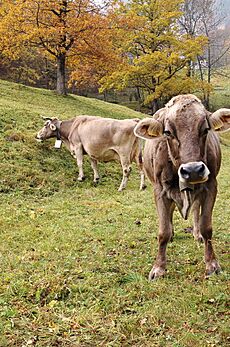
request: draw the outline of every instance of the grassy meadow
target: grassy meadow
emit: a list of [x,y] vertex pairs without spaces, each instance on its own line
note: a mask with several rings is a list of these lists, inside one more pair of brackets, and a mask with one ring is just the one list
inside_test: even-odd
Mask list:
[[[55,150],[53,140],[38,144],[33,137],[43,124],[40,115],[55,116],[65,119],[81,114],[90,114],[117,118],[142,117],[142,115],[122,106],[109,104],[102,101],[75,96],[61,97],[50,91],[35,89],[0,80],[0,234],[1,238],[0,247],[1,270],[0,275],[0,346],[72,347],[121,346],[150,347],[154,346],[171,347],[210,347],[229,346],[230,341],[228,313],[229,285],[229,240],[230,220],[229,216],[230,196],[229,182],[230,178],[230,148],[222,144],[223,162],[219,177],[219,192],[214,211],[214,244],[223,272],[218,276],[214,275],[208,280],[204,279],[203,245],[196,244],[191,235],[184,232],[184,228],[191,226],[191,221],[184,222],[176,212],[174,220],[175,226],[175,238],[168,248],[168,272],[166,278],[150,283],[147,278],[157,249],[157,229],[158,225],[150,184],[144,192],[139,192],[139,176],[134,164],[127,188],[122,194],[117,191],[121,178],[121,170],[118,163],[99,164],[101,182],[95,187],[92,181],[92,172],[89,162],[85,161],[86,180],[80,183],[76,179],[77,166],[67,149]],[[228,98],[217,92],[216,97],[218,107],[230,107],[230,90],[227,88]]]

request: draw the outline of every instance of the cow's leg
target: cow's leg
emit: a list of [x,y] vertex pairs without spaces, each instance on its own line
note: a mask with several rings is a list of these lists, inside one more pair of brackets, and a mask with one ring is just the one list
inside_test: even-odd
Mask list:
[[193,233],[194,239],[200,242],[204,241],[203,240],[202,236],[200,232],[200,203],[199,201],[195,201],[193,208],[193,218],[194,222],[193,225]]
[[81,144],[80,144],[76,146],[75,146],[73,150],[73,153],[75,158],[77,162],[77,164],[79,171],[78,177],[78,181],[82,181],[84,180],[83,163],[83,149]]
[[120,159],[123,172],[123,176],[122,181],[118,190],[118,191],[122,191],[126,187],[129,175],[130,175],[131,169],[131,165],[130,161],[127,157],[127,156],[120,155]]
[[201,204],[200,230],[202,236],[204,241],[205,251],[204,255],[206,266],[206,275],[208,276],[212,274],[213,273],[219,273],[221,269],[219,264],[217,260],[216,259],[211,240],[212,238],[212,211],[214,206],[217,190],[216,186],[216,182],[213,182],[211,189],[211,192],[206,192],[208,193],[203,196],[203,200]]
[[93,170],[94,176],[93,182],[96,183],[99,181],[99,174],[97,166],[97,160],[90,158],[91,166]]
[[140,170],[140,190],[143,190],[147,187],[145,183],[145,175],[143,170]]
[[136,156],[135,160],[139,170],[140,176],[140,190],[144,190],[146,187],[145,180],[145,176],[143,168],[143,165],[142,150],[140,146],[138,154]]
[[158,253],[154,264],[149,274],[149,280],[153,280],[163,276],[165,274],[166,266],[166,250],[168,242],[170,241],[173,235],[173,227],[172,222],[173,212],[175,207],[173,202],[165,197],[156,197],[156,202],[159,219],[159,224],[158,247]]

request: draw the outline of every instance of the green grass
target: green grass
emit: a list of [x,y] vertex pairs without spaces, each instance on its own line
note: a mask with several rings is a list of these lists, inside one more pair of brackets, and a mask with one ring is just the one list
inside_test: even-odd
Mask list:
[[212,84],[214,85],[213,93],[212,91],[210,100],[211,102],[211,107],[214,109],[222,108],[223,107],[230,108],[230,87],[229,76],[230,70],[228,69],[223,69],[223,71],[220,69],[215,70],[213,72]]
[[76,164],[65,148],[60,151],[54,149],[52,140],[40,145],[33,138],[43,123],[39,115],[59,116],[66,119],[82,113],[121,118],[142,116],[133,111],[117,105],[107,104],[101,101],[74,96],[60,97],[49,91],[40,90],[0,81],[0,206],[1,210],[0,229],[1,238],[0,249],[1,266],[0,285],[0,346],[27,346],[46,347],[57,346],[80,347],[93,346],[177,347],[192,346],[209,347],[229,345],[228,296],[228,249],[230,224],[229,213],[230,198],[229,185],[230,156],[228,147],[222,145],[223,163],[219,177],[219,193],[214,212],[214,245],[223,269],[222,275],[212,277],[208,280],[204,280],[203,246],[195,243],[190,235],[184,233],[183,228],[190,225],[191,221],[184,223],[176,212],[175,219],[175,241],[168,246],[168,272],[165,278],[152,283],[148,282],[147,277],[156,252],[157,221],[150,184],[145,192],[139,192],[139,176],[134,167],[127,189],[120,194],[117,190],[121,177],[119,165],[115,163],[100,164],[102,179],[98,186],[93,185],[90,164],[86,162],[86,181],[79,183],[76,179]]

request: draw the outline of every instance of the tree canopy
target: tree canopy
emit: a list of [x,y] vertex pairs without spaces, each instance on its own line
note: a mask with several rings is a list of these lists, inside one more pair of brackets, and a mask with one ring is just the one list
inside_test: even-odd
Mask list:
[[141,100],[146,104],[151,105],[153,112],[158,106],[158,102],[160,98],[166,99],[179,93],[210,90],[210,83],[194,72],[195,61],[199,63],[205,48],[211,46],[208,34],[201,30],[201,18],[205,18],[203,8],[208,8],[206,0],[203,5],[197,0],[190,2],[186,0],[131,0],[127,1],[117,0],[110,1],[74,0],[2,0],[0,4],[0,58],[5,68],[14,62],[12,70],[22,79],[32,81],[45,76],[49,88],[51,79],[56,79],[56,89],[58,94],[66,94],[66,85],[89,88],[94,87],[100,88],[100,92],[112,89],[123,89],[129,87],[136,89]]
[[122,11],[121,15],[131,20],[133,24],[126,34],[125,39],[121,44],[121,49],[122,53],[125,58],[122,65],[101,80],[103,90],[111,87],[121,89],[128,86],[140,88],[144,93],[144,99],[145,103],[153,102],[153,108],[157,107],[155,101],[161,97],[169,97],[176,94],[193,90],[198,87],[198,81],[188,74],[188,65],[191,60],[195,60],[197,55],[202,53],[206,40],[203,36],[193,37],[191,35],[182,33],[178,21],[182,13],[181,8],[182,0],[176,0],[169,1],[165,0],[132,0],[122,7]]
[[0,44],[2,55],[10,57],[13,59],[17,58],[23,54],[23,50],[29,47],[37,47],[38,53],[42,54],[55,61],[57,65],[57,92],[61,94],[65,94],[65,84],[66,60],[72,55],[78,55],[86,39],[90,37],[90,32],[100,25],[101,16],[99,15],[100,7],[90,0],[62,0],[58,1],[50,0],[24,0],[8,1],[3,0],[0,9]]

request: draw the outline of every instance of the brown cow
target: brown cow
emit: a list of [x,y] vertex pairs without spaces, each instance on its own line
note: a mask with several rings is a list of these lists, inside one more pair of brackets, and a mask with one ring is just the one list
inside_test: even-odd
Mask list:
[[63,141],[76,160],[79,170],[78,180],[81,181],[84,179],[83,164],[83,154],[88,154],[90,158],[91,164],[94,174],[94,182],[98,182],[99,178],[99,174],[97,168],[97,162],[102,161],[106,162],[114,160],[120,161],[123,171],[123,178],[118,191],[122,191],[126,186],[131,169],[131,162],[135,160],[140,170],[141,180],[140,189],[145,189],[144,176],[142,168],[142,159],[141,140],[134,135],[133,130],[140,119],[131,119],[119,120],[83,115],[74,118],[70,120],[62,121],[56,118],[49,118],[42,129],[38,133],[36,137],[39,140],[45,140],[52,137],[56,137],[59,142]]
[[173,235],[173,213],[176,205],[184,219],[188,219],[189,211],[193,206],[194,222],[193,234],[196,239],[204,241],[205,251],[206,275],[220,272],[220,267],[214,253],[211,241],[212,235],[212,212],[217,192],[217,182],[216,178],[221,164],[221,155],[218,137],[214,130],[230,128],[230,109],[220,109],[212,114],[207,111],[197,97],[189,94],[176,96],[169,101],[164,108],[160,110],[154,115],[154,119],[146,118],[137,124],[134,131],[136,136],[147,139],[144,150],[144,168],[148,177],[153,185],[155,198],[159,219],[158,252],[155,263],[149,275],[150,280],[164,275],[166,267],[166,250],[167,244]]

